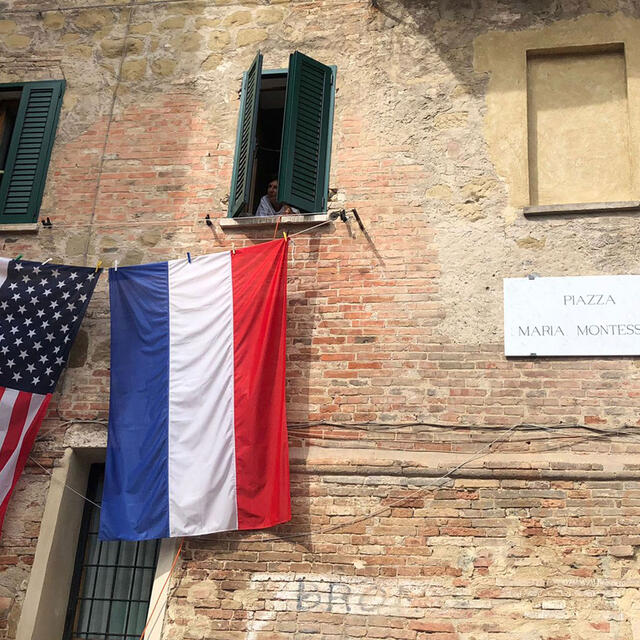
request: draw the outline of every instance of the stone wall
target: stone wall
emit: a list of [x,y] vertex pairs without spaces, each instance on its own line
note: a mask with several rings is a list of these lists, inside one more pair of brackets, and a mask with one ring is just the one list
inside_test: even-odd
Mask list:
[[[517,173],[503,157],[498,117],[501,86],[492,75],[493,45],[518,36],[588,32],[637,34],[640,9],[630,0],[453,1],[381,0],[244,3],[208,1],[113,3],[85,9],[71,0],[12,0],[0,8],[0,82],[66,78],[67,86],[41,212],[54,226],[31,234],[0,231],[1,255],[84,264],[126,265],[217,251],[271,239],[274,227],[230,231],[203,225],[204,215],[226,216],[242,73],[260,48],[267,68],[286,67],[289,53],[297,49],[338,68],[330,185],[333,207],[357,207],[367,231],[338,222],[297,237],[289,268],[287,404],[294,469],[294,521],[265,536],[303,534],[299,539],[260,543],[263,535],[188,541],[172,584],[165,638],[220,638],[385,637],[438,640],[640,638],[637,619],[637,479],[634,464],[640,372],[636,358],[504,358],[502,335],[502,279],[536,272],[544,276],[631,273],[637,270],[635,214],[525,218],[519,206]],[[67,446],[104,446],[108,401],[109,345],[107,286],[103,276],[34,451],[38,463],[51,468]],[[14,638],[35,549],[49,478],[31,463],[14,496],[0,543],[0,638]],[[371,518],[325,534],[323,528],[369,514],[467,460],[496,437],[503,439],[484,458],[456,472],[455,483],[414,496]],[[536,431],[504,430],[523,423],[541,425]]]

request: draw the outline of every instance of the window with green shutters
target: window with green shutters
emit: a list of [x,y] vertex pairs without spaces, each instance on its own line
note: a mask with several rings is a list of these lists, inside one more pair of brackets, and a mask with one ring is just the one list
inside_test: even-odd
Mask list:
[[65,84],[63,80],[0,85],[0,224],[36,222],[41,202]]
[[266,193],[266,186],[276,176],[278,180],[278,201],[305,213],[326,212],[327,204],[336,68],[325,65],[299,52],[290,55],[288,70],[262,71],[262,55],[258,54],[243,78],[240,109],[228,215],[232,217],[254,215],[261,196]]

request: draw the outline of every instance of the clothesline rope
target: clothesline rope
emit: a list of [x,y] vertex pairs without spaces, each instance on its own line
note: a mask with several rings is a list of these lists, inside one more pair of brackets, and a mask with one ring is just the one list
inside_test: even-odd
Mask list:
[[[199,218],[197,219],[179,219],[177,220],[171,219],[125,221],[85,222],[78,222],[70,223],[51,221],[50,219],[50,224],[43,224],[43,229],[54,230],[57,228],[80,228],[84,227],[88,228],[99,227],[136,227],[141,225],[164,226],[179,226],[181,225],[186,227],[203,224],[210,226],[215,222],[216,218],[204,219]],[[317,225],[311,227],[300,232],[296,232],[296,234],[303,233],[309,230],[330,222],[334,222],[334,219],[330,218]],[[281,222],[282,216],[279,216],[275,224],[290,224],[287,222]],[[305,224],[304,219],[296,220],[295,224]],[[318,214],[308,214],[311,215],[320,215]],[[226,220],[228,218],[221,218]]]
[[[55,227],[67,227],[84,226],[92,228],[96,226],[137,226],[141,224],[149,224],[154,225],[167,223],[165,221],[142,221],[134,223],[101,223],[74,225],[76,224],[56,224]],[[325,225],[335,222],[336,219],[330,217],[326,220],[297,232],[284,235],[287,238],[291,238],[311,231]],[[183,222],[185,226],[196,224],[201,224],[211,222],[207,220],[198,220],[196,221]],[[274,233],[274,239],[277,232],[280,221],[278,219]],[[231,251],[235,254],[235,243],[231,243]],[[259,242],[269,242],[273,239],[267,239]],[[183,221],[171,221],[175,224],[181,223]],[[113,263],[117,268],[117,259]],[[223,251],[230,250],[224,247]],[[49,257],[46,262],[51,261]],[[345,219],[352,219],[350,216]],[[21,254],[18,258],[22,258]]]
[[52,479],[57,481],[63,484],[65,488],[78,496],[90,504],[101,510],[101,506],[84,495],[63,481],[58,481],[50,470],[45,467],[38,462],[33,456],[29,455],[29,459],[36,465],[48,474]]

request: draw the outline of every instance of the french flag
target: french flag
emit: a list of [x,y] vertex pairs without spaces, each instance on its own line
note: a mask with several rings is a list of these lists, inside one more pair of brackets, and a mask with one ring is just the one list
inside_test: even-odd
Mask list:
[[140,540],[269,527],[290,520],[289,469],[285,406],[286,280],[287,240],[279,240],[241,249],[168,262],[111,269],[109,274],[111,317],[111,393],[105,481],[100,524],[101,540]]

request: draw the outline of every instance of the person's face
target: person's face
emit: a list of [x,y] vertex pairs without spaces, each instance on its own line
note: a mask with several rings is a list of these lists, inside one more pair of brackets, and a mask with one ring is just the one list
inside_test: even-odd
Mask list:
[[272,203],[276,202],[278,186],[278,182],[279,181],[275,180],[270,182],[268,186],[267,193],[269,199]]

